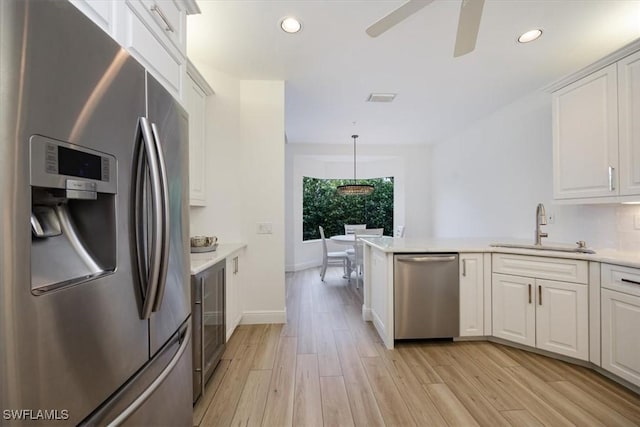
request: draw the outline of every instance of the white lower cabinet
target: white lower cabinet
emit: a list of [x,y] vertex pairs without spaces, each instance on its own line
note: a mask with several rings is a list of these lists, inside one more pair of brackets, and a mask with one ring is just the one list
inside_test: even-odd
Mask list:
[[[587,269],[587,263],[583,261],[511,255],[494,254],[494,272],[492,276],[493,315],[493,335],[506,340],[583,360],[589,360],[589,337],[588,288],[587,283],[575,283],[509,274],[494,273],[509,266],[509,273],[518,272],[516,265],[522,265],[523,271],[531,272],[541,268],[541,275],[549,277],[555,275],[563,277],[567,271],[573,271],[575,277],[584,277],[581,272]],[[545,263],[554,268],[542,272]],[[530,268],[535,265],[535,269]]]
[[601,325],[602,367],[614,374],[640,387],[640,269],[634,269],[603,264],[602,269],[601,314],[602,321]]
[[242,306],[242,278],[241,269],[243,258],[243,252],[242,250],[231,255],[226,258],[226,276],[225,299],[225,308],[226,340],[228,341],[241,320],[243,311]]
[[460,336],[484,336],[484,278],[483,253],[460,253],[460,260],[459,284],[460,288]]

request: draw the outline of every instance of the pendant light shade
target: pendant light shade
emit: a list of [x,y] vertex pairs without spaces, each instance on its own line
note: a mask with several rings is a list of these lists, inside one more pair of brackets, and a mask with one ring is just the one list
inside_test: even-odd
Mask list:
[[358,184],[356,178],[356,139],[360,136],[356,135],[352,135],[354,147],[354,176],[353,183],[351,184],[342,185],[337,187],[337,192],[341,195],[347,196],[362,195],[369,195],[373,192],[374,188],[372,185],[366,184]]

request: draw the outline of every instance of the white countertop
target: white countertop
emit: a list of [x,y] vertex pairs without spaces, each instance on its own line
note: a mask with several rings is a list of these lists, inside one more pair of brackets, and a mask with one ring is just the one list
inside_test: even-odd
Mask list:
[[[496,247],[489,246],[491,243],[532,244],[530,241],[499,238],[488,239],[484,238],[448,239],[410,238],[398,238],[383,236],[385,237],[362,237],[361,240],[372,247],[387,253],[420,253],[453,252],[463,253],[476,252],[486,252],[505,253],[585,260],[608,263],[636,268],[640,268],[640,252],[629,252],[603,248],[591,248],[597,253],[591,254],[545,250]],[[554,243],[546,241],[542,244],[572,247],[571,245]]]
[[211,252],[197,253],[190,253],[190,274],[194,275],[199,273],[214,265],[218,262],[226,258],[247,246],[245,243],[220,243],[216,250]]

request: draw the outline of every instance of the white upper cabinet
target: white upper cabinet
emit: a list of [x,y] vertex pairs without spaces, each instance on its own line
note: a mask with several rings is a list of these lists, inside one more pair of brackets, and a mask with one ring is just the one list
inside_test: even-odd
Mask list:
[[615,173],[618,166],[618,126],[617,79],[616,64],[611,65],[553,93],[552,98],[553,120],[554,198],[559,199],[571,199],[601,197],[616,195]]
[[621,59],[618,63],[618,74],[619,126],[619,144],[620,164],[619,174],[621,195],[640,195],[640,52]]
[[188,76],[185,91],[185,105],[189,114],[189,150],[190,206],[205,206],[207,201],[206,198],[206,177],[207,139],[206,124],[207,98],[214,93],[211,88],[193,65],[189,61],[187,70]]
[[614,203],[640,200],[640,93],[640,43],[633,43],[625,47],[587,68],[555,85],[552,97],[553,123],[553,148],[554,198],[571,203]]
[[194,0],[72,0],[73,4],[112,37],[151,72],[175,98],[183,102],[186,71],[186,14],[200,13]]

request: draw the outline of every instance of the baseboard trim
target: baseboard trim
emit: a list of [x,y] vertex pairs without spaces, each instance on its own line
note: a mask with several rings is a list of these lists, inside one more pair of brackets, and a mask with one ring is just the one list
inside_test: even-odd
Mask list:
[[319,267],[322,265],[322,261],[320,259],[319,263],[316,259],[316,261],[310,261],[302,263],[290,265],[286,265],[285,267],[285,271],[288,272],[295,272],[305,270],[311,268]]
[[240,324],[244,325],[251,324],[282,324],[286,323],[286,309],[281,311],[247,311],[243,312]]
[[372,312],[371,308],[365,308],[363,304],[362,311],[362,316],[364,321],[372,321]]

